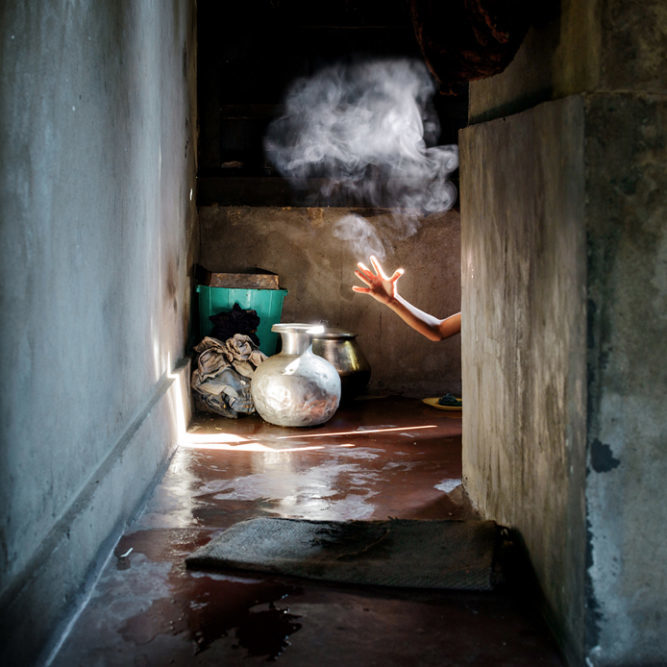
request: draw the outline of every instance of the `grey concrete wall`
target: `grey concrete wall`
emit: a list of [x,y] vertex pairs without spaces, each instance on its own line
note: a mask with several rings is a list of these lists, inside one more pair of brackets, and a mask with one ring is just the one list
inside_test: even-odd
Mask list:
[[[368,262],[368,248],[363,245],[363,233],[355,234],[352,241],[341,240],[334,234],[337,220],[350,213],[349,209],[331,208],[231,207],[209,206],[200,208],[201,236],[200,262],[209,270],[222,271],[257,266],[279,273],[282,288],[289,290],[283,308],[283,321],[326,321],[332,326],[348,329],[358,334],[358,341],[373,368],[369,392],[423,396],[460,391],[460,336],[437,343],[430,342],[412,330],[390,311],[365,295],[352,293],[351,286],[357,282],[354,273],[358,260]],[[420,221],[413,235],[405,237],[405,230],[397,231],[396,222],[375,210],[354,210],[368,221],[384,244],[387,254],[383,265],[388,272],[402,265],[407,270],[399,283],[400,293],[420,308],[440,318],[460,310],[460,222],[456,211],[431,216]]]
[[568,98],[507,118],[468,128],[460,134],[463,226],[462,231],[463,284],[462,321],[463,388],[465,408],[463,415],[463,465],[465,489],[483,514],[519,531],[529,551],[533,565],[553,612],[550,620],[559,636],[583,644],[585,531],[584,493],[586,368],[585,309],[586,254],[584,220],[583,104],[579,98]]
[[599,94],[587,99],[586,127],[588,284],[588,459],[586,493],[590,551],[587,573],[589,580],[587,653],[592,665],[664,664],[667,654],[667,636],[664,631],[667,594],[667,530],[667,506],[665,490],[667,475],[667,424],[665,405],[667,388],[667,148],[665,141],[667,114],[667,95]]
[[[463,343],[464,397],[469,388],[500,399],[494,408],[481,413],[483,425],[464,425],[464,472],[474,501],[524,531],[530,554],[562,638],[573,661],[593,665],[660,664],[667,653],[663,628],[667,584],[661,563],[665,560],[665,501],[660,485],[666,471],[664,404],[666,375],[664,350],[666,277],[665,222],[666,159],[665,134],[667,7],[657,0],[644,3],[609,0],[582,2],[565,1],[551,19],[532,28],[513,63],[502,74],[471,86],[471,127],[464,133],[466,147],[462,160]],[[586,396],[584,429],[577,411],[567,414],[566,447],[585,438],[585,462],[573,460],[574,470],[554,465],[552,477],[543,481],[556,502],[536,507],[522,490],[533,488],[542,473],[526,446],[516,451],[513,443],[537,421],[549,419],[550,402],[523,397],[516,422],[520,435],[510,435],[505,416],[500,421],[504,442],[494,438],[488,449],[481,439],[496,429],[497,414],[511,392],[506,377],[541,378],[560,367],[561,375],[571,372],[566,358],[557,363],[546,350],[542,359],[524,354],[522,344],[534,341],[535,330],[545,333],[527,303],[520,302],[513,291],[498,292],[496,278],[473,281],[466,277],[465,258],[471,250],[498,273],[506,270],[510,284],[525,280],[520,262],[500,259],[491,243],[474,240],[475,226],[486,227],[485,216],[509,221],[510,239],[517,237],[515,218],[542,211],[547,200],[554,209],[550,215],[566,231],[574,195],[564,192],[560,204],[553,200],[553,184],[572,180],[583,188],[585,207],[577,222],[585,236],[585,265],[580,245],[573,244],[572,260],[551,266],[540,281],[564,281],[562,297],[586,298],[585,390],[567,396]],[[586,515],[585,563],[580,541],[565,533],[554,544],[562,559],[576,569],[561,580],[561,591],[544,556],[544,538],[530,526],[535,521],[546,521],[549,527],[570,525],[572,505],[563,503],[564,488],[584,495]],[[491,317],[466,291],[474,287],[476,295],[489,289],[499,297],[494,309],[516,308],[516,359],[506,349],[481,376],[469,341],[485,335],[497,340],[505,334],[505,323]],[[508,182],[507,155],[516,152],[510,137],[519,137],[527,160],[534,160],[535,147],[553,147],[533,165],[539,177]],[[520,243],[527,267],[556,252],[553,243],[535,246],[537,229]],[[581,344],[580,339],[557,328],[557,346]],[[569,109],[581,108],[580,128],[574,133]],[[508,202],[504,190],[512,185],[521,203]],[[564,275],[576,268],[577,276],[569,293]],[[574,152],[582,151],[583,166],[572,172]],[[557,103],[547,101],[580,92]],[[577,625],[583,609],[583,629]],[[552,115],[561,115],[559,128]],[[486,162],[482,173],[475,163]]]
[[647,0],[643,2],[629,2],[625,0],[562,0],[555,2],[549,0],[535,8],[535,20],[513,62],[499,75],[475,82],[470,89],[469,113],[471,121],[476,122],[497,117],[532,107],[539,102],[588,91],[630,91],[664,94],[666,81],[664,71],[665,35],[667,28],[667,10],[662,0]]
[[182,385],[176,379],[187,374],[181,364],[189,323],[191,269],[197,248],[194,199],[195,4],[187,0],[125,0],[114,2],[47,0],[34,2],[4,1],[0,7],[2,79],[0,93],[0,217],[2,228],[0,255],[0,375],[4,383],[0,398],[1,439],[0,460],[0,597],[3,664],[30,664],[64,615],[72,609],[104,550],[142,497],[174,443]]

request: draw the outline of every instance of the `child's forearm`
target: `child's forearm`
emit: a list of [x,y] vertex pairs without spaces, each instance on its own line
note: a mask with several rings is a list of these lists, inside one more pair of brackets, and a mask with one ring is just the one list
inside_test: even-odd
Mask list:
[[451,316],[441,320],[415,307],[402,297],[396,294],[387,305],[407,324],[412,328],[430,340],[434,341],[438,341],[460,332],[460,313]]
[[356,285],[352,287],[353,291],[360,293],[368,294],[381,303],[388,306],[392,310],[409,326],[432,341],[438,341],[460,332],[461,314],[456,314],[441,320],[415,307],[398,294],[397,285],[398,280],[404,273],[403,269],[397,269],[390,277],[386,275],[376,257],[371,255],[370,259],[374,272],[360,262],[355,274],[359,280],[364,283],[364,287]]

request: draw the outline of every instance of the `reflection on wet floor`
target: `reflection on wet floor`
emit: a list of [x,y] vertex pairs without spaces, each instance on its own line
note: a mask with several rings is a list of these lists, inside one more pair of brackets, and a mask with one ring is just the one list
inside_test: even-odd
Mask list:
[[548,633],[523,599],[504,591],[488,594],[356,588],[236,572],[221,573],[188,571],[183,559],[215,534],[237,522],[259,516],[270,516],[329,520],[405,518],[416,519],[458,519],[474,516],[461,487],[461,421],[411,399],[385,399],[345,405],[329,424],[312,429],[288,429],[272,426],[255,417],[233,420],[203,416],[196,420],[144,511],[119,542],[88,603],[53,664],[58,665],[231,665],[276,660],[288,665],[402,665],[409,661],[421,665],[473,664],[562,665]]

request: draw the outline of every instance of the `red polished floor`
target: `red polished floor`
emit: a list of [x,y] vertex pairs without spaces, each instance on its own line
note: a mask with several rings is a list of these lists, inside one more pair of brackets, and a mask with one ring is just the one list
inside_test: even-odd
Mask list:
[[506,585],[491,593],[445,592],[355,588],[235,572],[219,573],[187,571],[183,559],[219,531],[239,521],[257,516],[301,517],[310,519],[463,518],[474,516],[461,490],[461,420],[413,399],[385,398],[357,401],[341,408],[330,423],[313,429],[289,429],[270,426],[257,417],[234,420],[204,416],[196,419],[145,509],[117,545],[86,606],[54,660],[53,665],[250,665],[274,659],[287,666],[341,665],[563,665],[554,644],[529,601]]

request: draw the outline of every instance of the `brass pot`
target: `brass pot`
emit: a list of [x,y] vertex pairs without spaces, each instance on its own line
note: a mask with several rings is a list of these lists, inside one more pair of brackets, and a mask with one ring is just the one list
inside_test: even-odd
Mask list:
[[312,342],[312,351],[330,362],[337,370],[341,380],[341,400],[345,401],[354,398],[364,391],[369,381],[371,373],[371,368],[356,339],[356,334],[339,329],[327,328],[324,332],[313,335]]

